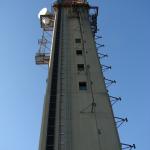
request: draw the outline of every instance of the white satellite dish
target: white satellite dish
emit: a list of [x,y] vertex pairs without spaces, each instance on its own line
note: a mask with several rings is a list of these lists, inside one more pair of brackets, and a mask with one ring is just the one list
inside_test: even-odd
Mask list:
[[[43,8],[43,10],[42,8],[38,14],[38,18],[40,19],[40,16],[43,15],[49,15],[50,14],[47,8]],[[45,24],[49,24],[50,22],[51,21],[47,18],[45,18],[41,21]]]
[[38,15],[39,20],[41,15],[46,15],[50,14],[47,8],[43,8],[43,10],[42,8],[38,14]]

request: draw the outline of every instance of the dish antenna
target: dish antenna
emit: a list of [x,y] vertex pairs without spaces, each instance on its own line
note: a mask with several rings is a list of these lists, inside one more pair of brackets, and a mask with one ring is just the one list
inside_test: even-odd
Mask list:
[[[50,15],[50,13],[47,8],[43,8],[43,10],[42,8],[38,14],[38,18],[41,19],[41,16]],[[45,17],[42,19],[42,23],[45,23],[43,24],[48,25],[50,22],[49,18]]]

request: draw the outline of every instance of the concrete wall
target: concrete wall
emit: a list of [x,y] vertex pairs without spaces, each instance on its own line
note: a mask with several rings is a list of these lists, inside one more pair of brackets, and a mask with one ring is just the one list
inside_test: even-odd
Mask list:
[[[81,9],[78,18],[76,13],[73,13],[72,8],[63,8],[62,12],[61,29],[61,49],[60,47],[61,54],[59,60],[59,73],[57,99],[57,118],[56,123],[55,150],[121,150],[121,147],[119,139],[117,130],[115,125],[114,118],[109,98],[104,81],[103,72],[102,74],[101,67],[97,55],[95,42],[93,37],[88,19],[88,14],[86,9]],[[87,82],[87,90],[79,90],[79,82]],[[84,71],[78,71],[77,64],[84,64]],[[45,134],[44,130],[42,130],[41,143],[46,141],[44,139]],[[81,49],[83,54],[79,57],[76,53],[76,50],[78,50]],[[76,43],[74,39],[81,39],[81,43]],[[43,118],[43,124],[47,122],[47,117],[47,116]],[[92,101],[96,104],[93,108],[93,112],[91,112],[92,108]],[[47,105],[49,100],[47,96],[45,105]],[[49,109],[45,106],[44,113]],[[38,149],[41,150],[45,150],[44,146],[43,148]],[[49,72],[49,81],[51,78]],[[52,82],[48,81],[48,85]],[[48,90],[46,94],[49,95]],[[44,127],[46,128],[46,124]]]

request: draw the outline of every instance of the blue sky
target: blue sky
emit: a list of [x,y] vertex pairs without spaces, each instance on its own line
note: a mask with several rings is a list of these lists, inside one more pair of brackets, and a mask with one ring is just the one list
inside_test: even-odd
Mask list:
[[[0,83],[0,150],[37,150],[38,146],[41,122],[42,109],[47,75],[47,67],[36,66],[34,60],[35,53],[38,49],[38,45],[37,41],[42,35],[39,22],[37,15],[40,9],[44,7],[50,7],[51,2],[47,0],[28,0],[24,1],[16,0],[11,1],[5,0],[1,0],[0,5],[0,16],[1,20],[0,29],[0,66],[1,70]],[[106,73],[106,77],[117,80],[117,84],[109,89],[111,95],[122,97],[122,101],[114,106],[114,111],[116,116],[127,116],[130,121],[119,129],[121,141],[127,143],[135,143],[138,150],[145,150],[149,149],[150,131],[150,108],[149,110],[150,102],[149,97],[150,71],[149,67],[150,61],[149,57],[150,53],[150,4],[149,0],[95,0],[91,3],[100,7],[100,13],[98,22],[100,30],[99,35],[104,36],[99,42],[106,45],[101,51],[108,53],[110,57],[102,62],[104,64],[112,64],[112,70]]]

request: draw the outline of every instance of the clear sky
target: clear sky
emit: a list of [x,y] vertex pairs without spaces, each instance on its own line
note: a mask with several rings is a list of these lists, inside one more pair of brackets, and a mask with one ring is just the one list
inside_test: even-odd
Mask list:
[[[37,41],[42,35],[39,22],[37,15],[40,9],[44,7],[50,7],[52,1],[44,0],[0,0],[0,21],[1,19],[0,29],[0,78],[0,150],[37,150],[38,146],[41,122],[42,110],[47,74],[47,67],[37,66],[35,65],[34,58],[35,54],[38,49],[38,45]],[[150,66],[150,40],[150,0],[93,0],[92,3],[100,7],[100,13],[98,22],[100,30],[98,34],[103,36],[100,42],[106,46],[101,51],[108,53],[110,57],[102,62],[104,64],[112,64],[112,70],[106,73],[106,77],[117,80],[117,84],[109,89],[112,96],[122,96],[122,101],[114,106],[114,111],[116,116],[128,117],[129,122],[120,128],[119,130],[121,141],[125,143],[135,143],[137,147],[137,150],[149,150],[150,134],[150,101],[149,97],[150,89]]]

